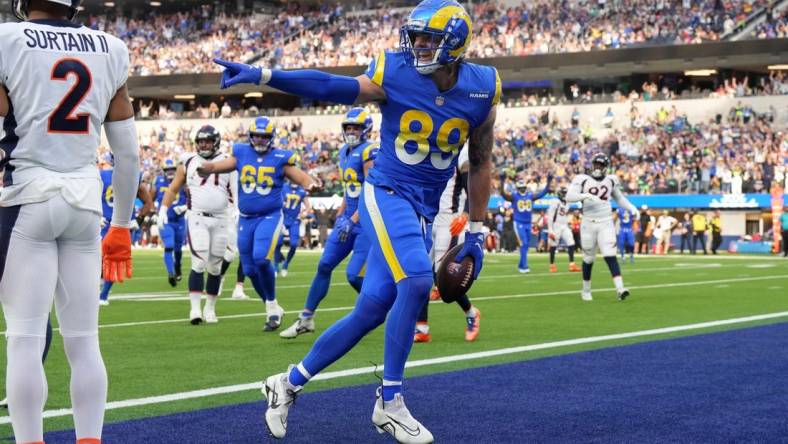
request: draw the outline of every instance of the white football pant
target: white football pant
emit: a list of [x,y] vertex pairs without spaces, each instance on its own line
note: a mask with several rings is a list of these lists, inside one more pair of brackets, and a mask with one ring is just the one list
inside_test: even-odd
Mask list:
[[230,223],[227,217],[223,214],[217,217],[206,216],[190,211],[187,216],[188,226],[188,239],[191,252],[191,258],[192,270],[198,273],[206,272],[217,277],[220,273],[222,261],[227,249],[228,239],[228,227]]
[[77,438],[100,438],[107,392],[107,375],[99,349],[98,334],[99,288],[101,264],[99,228],[101,216],[92,212],[73,208],[59,194],[47,201],[0,209],[0,243],[5,260],[0,277],[0,295],[7,326],[7,372],[6,387],[16,442],[43,442],[42,410],[47,396],[47,385],[41,358],[45,340],[47,323],[53,300],[71,371],[71,397]]

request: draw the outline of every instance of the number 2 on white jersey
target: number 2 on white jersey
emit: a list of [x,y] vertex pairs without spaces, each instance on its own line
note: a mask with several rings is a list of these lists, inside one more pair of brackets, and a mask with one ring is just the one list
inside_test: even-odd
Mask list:
[[92,86],[92,74],[86,65],[78,59],[72,58],[62,58],[55,63],[51,72],[51,79],[57,81],[67,81],[70,76],[76,77],[76,81],[69,91],[50,115],[48,121],[48,133],[69,134],[86,135],[90,133],[90,113],[74,114],[76,109],[86,97]]

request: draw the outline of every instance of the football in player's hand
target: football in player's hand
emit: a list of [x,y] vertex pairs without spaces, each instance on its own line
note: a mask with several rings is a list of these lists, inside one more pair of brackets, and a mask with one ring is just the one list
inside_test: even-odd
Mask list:
[[442,300],[447,303],[452,303],[459,297],[466,294],[472,285],[473,281],[474,263],[473,258],[469,256],[464,258],[460,263],[455,263],[455,258],[464,245],[461,243],[450,249],[444,256],[436,275],[437,285]]

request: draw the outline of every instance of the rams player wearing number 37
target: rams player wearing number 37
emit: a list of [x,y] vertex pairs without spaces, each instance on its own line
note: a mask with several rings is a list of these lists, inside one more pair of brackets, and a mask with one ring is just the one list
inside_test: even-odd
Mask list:
[[412,11],[401,30],[401,52],[379,52],[363,75],[354,78],[334,75],[314,70],[282,71],[217,60],[224,68],[221,86],[225,88],[241,83],[264,84],[287,93],[317,100],[346,104],[378,102],[382,113],[380,150],[364,184],[359,211],[361,225],[371,244],[364,281],[354,310],[324,332],[304,359],[286,372],[268,377],[263,384],[269,405],[264,418],[273,437],[282,438],[286,433],[288,412],[297,394],[310,379],[349,351],[368,333],[386,321],[383,380],[374,404],[372,422],[380,433],[389,432],[398,442],[425,443],[434,441],[430,431],[412,416],[405,405],[402,390],[405,363],[410,352],[418,312],[428,298],[433,279],[426,228],[437,212],[440,195],[455,170],[459,150],[469,139],[469,170],[470,228],[457,260],[473,257],[475,279],[482,267],[484,237],[482,227],[490,192],[491,165],[489,160],[492,143],[495,109],[500,97],[500,80],[494,68],[467,63],[462,58],[472,39],[471,19],[460,3],[444,0],[424,0]]

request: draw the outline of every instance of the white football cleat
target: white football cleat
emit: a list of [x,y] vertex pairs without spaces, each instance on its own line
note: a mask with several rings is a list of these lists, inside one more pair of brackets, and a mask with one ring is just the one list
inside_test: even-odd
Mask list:
[[287,372],[274,375],[267,378],[263,384],[262,392],[266,399],[268,407],[265,413],[265,421],[270,434],[275,438],[280,439],[286,435],[287,427],[287,419],[289,411],[302,387],[300,386],[293,386],[288,380],[288,374],[293,365],[291,365]]
[[267,311],[267,316],[266,322],[264,327],[264,331],[275,331],[281,326],[285,312],[283,308],[277,304],[273,309]]
[[203,311],[203,318],[205,322],[210,324],[213,323],[218,323],[218,319],[216,315],[215,310],[208,309],[207,305]]
[[590,291],[587,292],[582,290],[581,295],[582,300],[587,302],[593,300],[592,295]]
[[518,269],[519,272],[523,274],[526,274],[530,273],[530,269],[528,268],[524,268],[526,269]]
[[288,273],[288,270],[286,269],[282,269],[280,272],[281,277],[286,277]]
[[618,300],[620,301],[624,301],[630,294],[629,290],[625,288],[623,288],[619,291],[617,291]]
[[248,295],[247,296],[242,285],[236,285],[233,291],[231,296],[233,300],[246,300],[250,299]]
[[400,393],[396,394],[394,400],[388,402],[384,402],[382,396],[382,387],[378,387],[376,394],[376,399],[372,417],[372,421],[379,433],[388,433],[394,437],[399,443],[418,444],[425,444],[434,442],[434,438],[429,430],[413,417],[405,405],[403,397]]
[[195,309],[197,310],[192,310],[191,309],[189,319],[190,317],[190,323],[193,325],[198,325],[203,321],[202,316],[201,310],[199,309]]
[[315,323],[313,317],[305,318],[299,317],[292,325],[280,333],[280,337],[287,339],[291,339],[303,334],[307,333],[311,333],[315,331]]
[[7,397],[0,401],[0,408],[7,408],[8,406],[8,401]]
[[110,304],[109,301],[110,300],[104,300],[100,299],[99,301],[99,305],[102,306],[108,306]]

